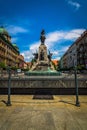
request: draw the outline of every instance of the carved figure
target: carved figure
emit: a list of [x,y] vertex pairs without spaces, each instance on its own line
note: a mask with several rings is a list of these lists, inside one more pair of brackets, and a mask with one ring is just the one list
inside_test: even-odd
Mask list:
[[46,38],[45,35],[45,31],[43,29],[41,32],[40,41],[41,39],[41,44],[44,44]]

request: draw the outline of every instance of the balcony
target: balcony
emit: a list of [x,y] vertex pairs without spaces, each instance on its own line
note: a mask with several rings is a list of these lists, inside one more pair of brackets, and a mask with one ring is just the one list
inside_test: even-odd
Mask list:
[[0,56],[5,57],[5,53],[4,52],[0,52]]
[[0,49],[5,51],[7,49],[2,45],[0,43]]

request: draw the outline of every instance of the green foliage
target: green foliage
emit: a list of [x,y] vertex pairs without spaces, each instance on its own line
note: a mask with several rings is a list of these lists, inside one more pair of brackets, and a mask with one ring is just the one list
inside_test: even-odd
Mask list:
[[0,62],[0,68],[1,68],[5,69],[6,67],[4,62]]
[[31,68],[33,65],[36,61],[37,60],[33,59],[31,61]]
[[20,69],[23,71],[29,71],[29,69],[27,68],[25,69]]
[[10,68],[13,70],[17,70],[19,68],[15,66],[14,66]]
[[83,65],[78,65],[77,68],[79,70],[84,70],[85,68],[85,66]]

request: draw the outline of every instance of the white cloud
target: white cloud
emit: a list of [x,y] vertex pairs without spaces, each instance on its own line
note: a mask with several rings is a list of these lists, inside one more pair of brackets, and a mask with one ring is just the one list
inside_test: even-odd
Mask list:
[[70,46],[69,45],[67,46],[60,47],[62,48],[59,50],[59,54],[62,53],[66,52]]
[[21,52],[21,55],[23,55],[26,62],[27,61],[28,62],[32,60],[33,56],[33,53],[30,51],[29,50]]
[[85,30],[86,29],[72,29],[74,30],[64,31],[58,31],[52,32],[48,34],[47,35],[46,44],[48,49],[50,49],[54,46],[56,45],[57,44],[55,43],[60,44],[61,39],[62,41],[67,40],[73,41],[77,39]]
[[55,59],[60,60],[61,57],[59,56],[54,58],[53,59],[53,60],[57,60]]
[[76,11],[77,10],[79,9],[81,5],[77,2],[75,1],[69,0],[68,3],[69,4],[74,7],[75,7]]
[[57,51],[53,50],[55,51],[52,51],[52,54],[56,56],[57,55],[59,54],[59,51],[55,50]]
[[84,31],[86,30],[82,29],[75,29],[73,30],[72,30],[68,32],[66,32],[66,36],[65,34],[64,39],[68,40],[72,40],[72,41],[79,37],[83,32]]
[[52,32],[47,35],[46,43],[47,42],[48,43],[52,42],[50,43],[55,42],[61,39],[63,36],[64,35],[63,32],[59,31],[54,31],[56,32]]
[[[74,40],[80,36],[80,34],[85,30],[83,29],[73,29],[75,30],[65,31],[57,31],[51,32],[47,34],[45,43],[48,49],[52,48],[53,46],[61,40],[72,40],[70,41]],[[39,44],[40,46],[40,41],[36,41],[36,42],[30,44],[29,49],[30,50],[33,52],[36,52],[34,51],[38,50]]]
[[62,39],[63,35],[64,35],[63,32],[59,31],[56,31],[52,32],[48,34],[47,35],[46,41],[46,45],[48,49],[52,48],[55,43]]
[[31,44],[29,48],[31,50],[29,51],[36,52],[36,49],[37,51],[40,44],[39,40],[38,42],[35,42]]
[[16,37],[12,37],[14,38],[11,38],[12,43],[17,43],[15,42],[19,39]]
[[59,54],[60,56],[59,51],[60,50],[50,50],[50,51],[52,54],[52,59],[58,59],[59,61],[60,57]]
[[[66,45],[61,48],[57,49],[59,50],[54,50],[54,46],[55,48],[57,44],[57,46],[61,44],[62,45],[60,41],[64,41],[62,42],[67,41],[72,41],[72,44],[84,31],[84,29],[72,29],[74,30],[64,31],[57,31],[51,32],[47,34],[45,43],[47,47],[47,49],[51,51],[53,53],[54,57],[61,57],[59,56],[61,52],[61,54],[62,54],[67,50],[69,46]],[[33,56],[32,54],[37,51],[40,44],[40,41],[37,41],[35,42],[31,44],[30,43],[29,50],[22,52],[25,58],[25,60],[29,61],[30,60],[34,57]]]
[[8,32],[11,34],[24,33],[28,32],[28,30],[22,27],[18,26],[11,25],[7,27]]

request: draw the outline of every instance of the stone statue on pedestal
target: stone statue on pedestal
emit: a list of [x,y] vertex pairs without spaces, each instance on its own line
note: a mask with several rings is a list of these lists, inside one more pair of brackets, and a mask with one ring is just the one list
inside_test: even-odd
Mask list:
[[41,44],[44,44],[46,38],[45,35],[45,31],[43,29],[41,32],[40,41],[41,39]]
[[47,48],[45,44],[45,39],[46,39],[45,35],[45,31],[43,30],[42,29],[40,36],[41,43],[38,49],[38,52],[33,54],[34,56],[34,60],[35,60],[34,64],[31,69],[33,71],[37,70],[40,71],[48,71],[48,67],[51,71],[52,70],[54,69],[51,61],[52,56],[52,52],[51,54],[49,50],[49,54],[47,54]]

